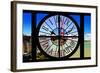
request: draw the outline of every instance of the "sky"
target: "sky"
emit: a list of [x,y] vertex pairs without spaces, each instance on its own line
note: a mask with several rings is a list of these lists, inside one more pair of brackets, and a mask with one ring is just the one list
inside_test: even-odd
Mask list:
[[[23,34],[29,36],[31,36],[31,26],[32,14],[28,12],[24,12],[23,15]],[[91,35],[91,18],[88,14],[87,16],[84,16],[84,30],[85,36],[84,36],[86,40],[89,39],[90,39]],[[40,21],[47,15],[49,14],[37,14],[36,17],[37,15],[36,20],[37,20],[36,25],[37,26]],[[80,27],[80,21],[79,23],[80,19],[80,16],[78,15],[70,15],[78,24]]]
[[89,16],[85,16],[84,19],[85,19],[84,22],[84,31],[85,35],[84,36],[85,40],[91,40],[91,17]]
[[23,34],[29,36],[31,35],[31,18],[32,14],[30,13],[23,13]]

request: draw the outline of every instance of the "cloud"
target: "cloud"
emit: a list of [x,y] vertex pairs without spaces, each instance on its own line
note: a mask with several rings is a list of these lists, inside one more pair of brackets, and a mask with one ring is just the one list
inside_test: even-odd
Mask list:
[[91,34],[89,33],[87,33],[83,36],[85,36],[84,39],[87,40],[91,40]]

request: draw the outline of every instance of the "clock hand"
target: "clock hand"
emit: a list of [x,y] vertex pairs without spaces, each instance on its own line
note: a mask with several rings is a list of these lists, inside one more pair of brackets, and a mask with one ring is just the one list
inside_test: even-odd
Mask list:
[[63,31],[64,25],[64,23],[61,19],[61,36],[64,36],[64,29]]
[[52,30],[51,34],[52,34],[56,35]]

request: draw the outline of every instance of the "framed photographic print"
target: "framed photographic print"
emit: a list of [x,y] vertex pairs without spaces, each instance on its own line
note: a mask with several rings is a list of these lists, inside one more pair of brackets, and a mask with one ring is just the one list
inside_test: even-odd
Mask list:
[[11,4],[11,70],[14,71],[25,71],[36,70],[59,69],[70,68],[89,67],[93,67],[97,66],[97,6],[74,5],[68,4],[45,3],[31,2],[30,2],[12,1]]

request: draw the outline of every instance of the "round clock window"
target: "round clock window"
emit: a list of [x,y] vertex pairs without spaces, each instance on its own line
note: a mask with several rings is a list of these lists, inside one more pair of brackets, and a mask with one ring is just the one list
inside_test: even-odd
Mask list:
[[56,15],[49,15],[43,18],[40,22],[38,28],[38,46],[42,53],[47,56],[51,58],[57,58],[55,59],[67,58],[74,54],[77,50],[79,45],[79,27],[75,20],[71,17],[67,15],[63,15],[60,14]]

